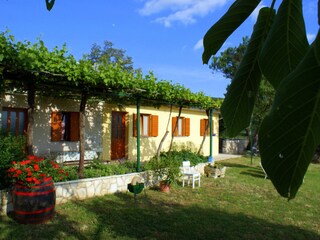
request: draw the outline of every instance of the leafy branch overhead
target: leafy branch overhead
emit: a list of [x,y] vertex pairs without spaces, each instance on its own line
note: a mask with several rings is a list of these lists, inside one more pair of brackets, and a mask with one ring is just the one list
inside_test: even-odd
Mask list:
[[[171,104],[179,106],[194,107],[205,109],[213,108],[218,109],[221,104],[221,100],[210,97],[201,92],[195,93],[179,84],[172,84],[171,81],[159,80],[151,73],[142,76],[141,70],[133,70],[130,58],[126,57],[123,51],[117,51],[114,55],[115,50],[108,41],[106,49],[102,50],[96,47],[99,53],[85,56],[81,60],[76,60],[74,56],[69,53],[65,45],[60,48],[56,47],[50,52],[42,40],[32,43],[27,41],[21,42],[15,42],[14,37],[7,32],[0,33],[0,34],[0,77],[2,78],[0,92],[8,91],[12,90],[17,91],[25,91],[28,84],[34,85],[38,94],[51,95],[56,95],[81,99],[82,91],[86,91],[92,98],[110,102],[114,102],[126,104],[135,104],[138,95],[145,104],[157,106]],[[110,62],[107,60],[113,56],[129,61],[123,62],[115,60]]]
[[[275,9],[275,0],[273,0],[270,7],[265,7],[260,10],[248,47],[230,86],[221,108],[224,121],[230,136],[234,136],[249,125],[262,75],[266,77],[267,81],[275,88],[276,94],[270,114],[263,120],[259,134],[259,144],[262,163],[277,191],[284,197],[290,199],[294,198],[303,181],[304,176],[311,161],[316,148],[320,143],[320,126],[319,122],[320,108],[319,104],[320,96],[320,38],[319,33],[313,43],[309,46],[307,39],[302,8],[302,0],[283,0],[279,7]],[[207,64],[212,55],[216,54],[226,40],[243,22],[253,11],[260,1],[244,0],[236,0],[221,19],[210,28],[204,37],[204,45],[203,62]]]

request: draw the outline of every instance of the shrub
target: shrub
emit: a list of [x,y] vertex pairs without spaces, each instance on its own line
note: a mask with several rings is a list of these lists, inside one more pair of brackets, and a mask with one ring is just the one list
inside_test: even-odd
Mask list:
[[10,179],[8,178],[7,171],[12,165],[12,161],[20,161],[24,158],[26,157],[26,153],[25,149],[26,147],[25,138],[22,136],[18,136],[18,137],[7,134],[6,134],[2,132],[0,134],[0,189],[3,189],[9,187],[11,183],[10,184]]
[[145,169],[154,171],[156,176],[158,177],[158,179],[164,182],[169,185],[176,182],[179,178],[181,173],[180,168],[181,164],[182,166],[182,161],[176,156],[178,155],[171,155],[169,154],[165,156],[161,156],[159,160],[155,157],[153,157],[150,161],[145,164]]
[[169,157],[177,159],[180,163],[182,166],[182,161],[189,160],[192,166],[196,165],[200,163],[206,162],[208,161],[207,157],[203,156],[187,150],[182,150],[180,151],[171,151],[170,153],[166,152],[162,152],[160,156],[163,157],[167,158]]

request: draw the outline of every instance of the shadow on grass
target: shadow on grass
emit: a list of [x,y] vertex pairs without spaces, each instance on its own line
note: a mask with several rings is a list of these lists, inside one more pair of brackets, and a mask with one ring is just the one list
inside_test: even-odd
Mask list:
[[0,225],[4,230],[0,234],[0,239],[81,239],[140,239],[319,239],[320,237],[314,232],[306,230],[293,226],[287,226],[278,224],[274,224],[264,220],[238,213],[230,213],[219,210],[219,206],[215,206],[213,202],[211,207],[204,208],[182,205],[149,198],[148,195],[140,194],[135,201],[132,194],[119,193],[112,198],[105,198],[101,197],[92,199],[89,201],[77,201],[73,202],[73,208],[86,212],[94,217],[91,223],[93,227],[87,229],[88,222],[82,224],[81,220],[70,220],[71,217],[59,212],[50,223],[39,225],[19,225],[12,221],[2,222]]
[[241,214],[237,214],[222,212],[215,205],[210,208],[200,208],[195,206],[187,207],[177,204],[164,203],[163,201],[151,201],[147,198],[140,197],[138,202],[134,204],[131,196],[124,194],[117,194],[119,201],[110,202],[106,203],[103,199],[97,200],[95,203],[81,202],[76,203],[90,211],[94,212],[100,220],[96,232],[96,237],[104,237],[101,235],[106,227],[116,234],[116,236],[143,239],[319,239],[320,236],[313,232],[300,229],[296,227],[273,224],[260,219]]
[[254,167],[256,168],[251,168],[245,171],[240,172],[240,174],[246,175],[258,178],[265,178],[265,175],[260,167]]
[[242,168],[250,168],[250,166],[243,164],[234,163],[230,162],[219,162],[219,164],[220,164],[227,167]]
[[16,222],[10,218],[6,218],[2,217],[0,223],[0,239],[10,239],[14,240],[16,239],[31,240],[38,239],[36,240],[53,239],[71,239],[75,239],[84,240],[89,239],[86,235],[82,233],[79,227],[79,223],[75,221],[70,221],[66,215],[60,213],[56,213],[52,220],[47,223],[39,224],[20,224]]

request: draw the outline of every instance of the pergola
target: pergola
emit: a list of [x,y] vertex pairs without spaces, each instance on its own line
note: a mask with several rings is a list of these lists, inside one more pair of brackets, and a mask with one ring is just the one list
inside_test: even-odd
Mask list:
[[[160,81],[155,78],[152,73],[144,76],[138,71],[129,72],[125,70],[119,65],[94,65],[89,59],[83,59],[77,62],[72,55],[66,55],[65,47],[60,50],[56,48],[52,51],[48,50],[41,41],[32,45],[29,43],[14,42],[11,36],[7,36],[7,33],[2,33],[0,37],[0,76],[1,80],[0,89],[0,93],[11,92],[20,92],[27,93],[28,113],[27,140],[28,153],[33,155],[33,141],[32,136],[34,119],[33,118],[35,99],[36,94],[41,95],[71,98],[76,99],[80,101],[79,107],[80,117],[79,122],[80,136],[79,151],[80,149],[79,176],[83,177],[85,134],[85,111],[88,100],[98,100],[113,103],[128,104],[137,106],[137,115],[140,115],[140,104],[157,106],[166,105],[172,105],[180,107],[194,107],[207,110],[209,119],[210,143],[210,157],[212,157],[212,110],[220,107],[221,100],[206,96],[202,93],[193,93],[188,89],[178,84],[173,84],[168,81]],[[140,172],[140,118],[137,118],[137,171]]]

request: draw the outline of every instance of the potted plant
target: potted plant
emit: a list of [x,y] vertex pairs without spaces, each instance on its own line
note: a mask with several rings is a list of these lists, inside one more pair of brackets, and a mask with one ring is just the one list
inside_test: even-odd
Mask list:
[[180,177],[181,176],[181,172],[180,167],[181,163],[182,162],[177,159],[169,154],[169,155],[159,158],[161,159],[153,158],[149,163],[149,169],[152,170],[159,181],[160,185],[160,191],[165,192],[170,192],[171,185],[177,181]]
[[211,162],[209,165],[205,166],[204,171],[207,177],[212,176],[215,178],[222,177],[226,176],[225,175],[226,167],[224,166],[220,163],[215,163],[211,164]]
[[14,219],[20,223],[42,223],[52,218],[54,214],[55,204],[55,190],[53,180],[62,181],[67,177],[67,172],[63,171],[56,162],[35,156],[27,156],[24,160],[15,162],[15,161],[12,162],[12,166],[8,169],[8,177],[12,184],[12,198],[14,214]]

